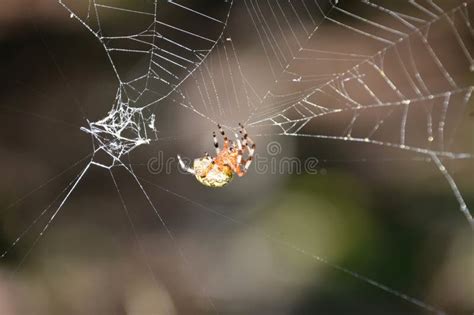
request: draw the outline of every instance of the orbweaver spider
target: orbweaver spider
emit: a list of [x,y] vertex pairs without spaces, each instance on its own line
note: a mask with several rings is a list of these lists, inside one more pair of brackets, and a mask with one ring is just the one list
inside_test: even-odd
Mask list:
[[[194,160],[192,168],[186,166],[180,156],[177,156],[182,169],[194,175],[199,182],[204,185],[210,187],[223,187],[231,181],[234,173],[241,177],[246,174],[252,161],[255,151],[256,145],[250,138],[242,124],[239,123],[241,139],[237,133],[235,135],[235,141],[230,141],[221,126],[218,123],[218,129],[224,140],[223,149],[220,151],[218,140],[215,132],[213,132],[213,137],[216,154],[213,158],[206,152],[204,157],[198,158]],[[243,158],[244,151],[248,153],[247,159]]]

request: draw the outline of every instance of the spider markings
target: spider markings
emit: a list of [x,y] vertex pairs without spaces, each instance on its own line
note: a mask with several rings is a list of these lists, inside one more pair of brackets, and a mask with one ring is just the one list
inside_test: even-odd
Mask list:
[[[256,146],[252,139],[248,135],[243,125],[239,123],[239,128],[240,137],[236,132],[235,137],[235,141],[230,141],[221,126],[218,123],[218,129],[224,140],[222,151],[219,147],[219,143],[215,132],[213,132],[213,139],[216,153],[216,157],[212,157],[206,152],[205,156],[194,160],[192,168],[187,166],[178,154],[178,159],[181,167],[189,173],[193,174],[200,183],[209,187],[223,187],[231,181],[234,173],[241,177],[246,174],[252,162]],[[245,152],[249,153],[247,159],[242,158]]]

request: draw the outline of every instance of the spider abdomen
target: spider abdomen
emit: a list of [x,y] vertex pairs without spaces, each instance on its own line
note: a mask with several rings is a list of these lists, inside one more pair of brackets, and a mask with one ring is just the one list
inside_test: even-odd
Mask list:
[[194,160],[193,167],[195,174],[197,180],[204,185],[210,187],[223,187],[231,181],[233,177],[233,173],[231,168],[227,165],[219,166],[218,164],[214,164],[211,159],[207,158],[199,158]]

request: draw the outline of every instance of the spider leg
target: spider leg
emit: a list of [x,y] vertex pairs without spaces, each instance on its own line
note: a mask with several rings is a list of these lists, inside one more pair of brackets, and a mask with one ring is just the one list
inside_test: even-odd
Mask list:
[[235,165],[237,166],[231,165],[229,165],[234,173],[235,173],[240,177],[244,176],[245,174],[245,173],[242,169],[241,165]]
[[250,157],[245,161],[244,169],[244,172],[247,172],[251,164],[253,159],[253,155],[252,156],[248,156]]
[[256,146],[256,144],[249,138],[247,138],[247,139],[250,144],[250,148],[248,148],[249,152],[249,154],[247,159],[245,162],[244,171],[247,172],[253,160],[255,152]]
[[212,160],[208,167],[207,168],[200,176],[202,178],[206,177],[210,171],[214,168],[215,164],[215,160],[214,159],[210,159]]
[[[242,138],[241,138],[243,145],[247,150],[248,148],[249,139],[248,134],[246,130],[242,124],[240,122],[239,124],[240,128],[239,133],[240,133]],[[252,141],[251,138],[250,141]]]
[[235,134],[237,147],[239,150],[242,150],[242,143],[238,135],[239,134]]
[[224,139],[224,144],[223,149],[226,150],[229,148],[229,142],[228,138],[225,133],[221,125],[219,124],[217,125],[219,130],[221,134]]
[[238,150],[237,160],[236,161],[237,166],[240,166],[241,162],[242,162],[243,148],[241,140],[239,138],[238,134],[235,134],[236,141]]
[[252,162],[254,155],[256,147],[256,145],[253,140],[249,137],[247,132],[243,125],[239,122],[240,129],[241,127],[240,133],[242,134],[244,147],[248,150],[249,154],[249,155],[246,161],[245,160],[244,171],[246,172],[250,166]]
[[246,160],[243,159],[242,152],[240,149],[239,151],[235,165],[230,165],[234,173],[235,173],[240,177],[244,176],[246,174],[247,170],[247,169],[244,168],[244,164],[246,163]]
[[231,167],[233,172],[237,174],[240,178],[241,177],[245,175],[245,171],[242,170],[243,151],[243,147],[238,135],[236,133],[235,135],[236,139],[237,155],[235,162],[236,163],[231,163],[229,166]]
[[179,163],[182,169],[191,174],[195,175],[195,173],[194,169],[191,168],[187,166],[181,158],[180,155],[177,155]]
[[213,132],[213,138],[215,150],[217,155],[221,152],[220,151],[217,137],[215,132]]

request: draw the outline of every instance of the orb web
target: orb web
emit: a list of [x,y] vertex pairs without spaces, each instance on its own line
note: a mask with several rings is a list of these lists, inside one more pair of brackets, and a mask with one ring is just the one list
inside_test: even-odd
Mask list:
[[[428,159],[445,179],[457,202],[459,211],[474,229],[474,218],[446,164],[449,160],[473,159],[472,151],[455,145],[458,127],[468,111],[473,88],[471,76],[474,69],[473,50],[472,1],[414,1],[400,2],[364,0],[357,2],[315,0],[281,1],[245,0],[235,3],[223,0],[213,2],[224,9],[216,13],[211,6],[183,0],[125,2],[119,5],[114,1],[74,1],[60,0],[59,4],[94,36],[103,47],[116,77],[118,88],[110,110],[102,119],[88,123],[80,129],[93,137],[93,152],[82,160],[88,162],[51,205],[42,211],[36,221],[50,212],[49,218],[33,245],[39,241],[91,167],[105,168],[110,173],[125,211],[126,205],[112,171],[114,167],[124,168],[131,175],[173,241],[175,237],[142,184],[147,180],[138,177],[124,159],[138,146],[160,143],[160,115],[155,113],[160,106],[176,106],[193,114],[196,120],[205,120],[215,123],[229,117],[242,117],[251,134],[260,137],[268,136],[301,137],[371,145],[409,152]],[[266,238],[430,312],[445,313],[436,307],[384,284],[271,235],[259,233],[260,237]],[[234,26],[245,22],[253,31],[244,35],[252,38],[261,58],[258,70],[244,63],[238,43],[243,34]],[[196,203],[196,206],[239,225],[245,223]],[[104,164],[94,158],[101,151],[110,157],[110,164]],[[319,127],[332,120],[340,123],[329,131]],[[29,231],[29,226],[9,247],[15,247]],[[186,263],[191,265],[184,252],[179,248]],[[185,196],[171,192],[180,198],[193,202]],[[130,71],[126,64],[135,64],[134,70]],[[189,20],[202,27],[190,27]]]

